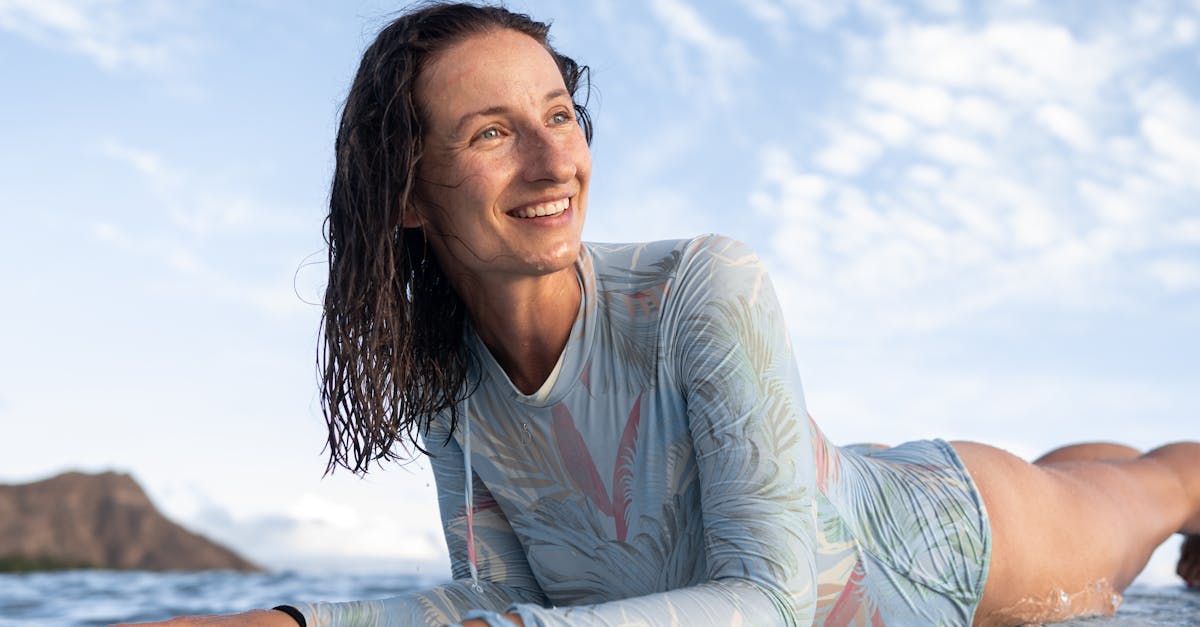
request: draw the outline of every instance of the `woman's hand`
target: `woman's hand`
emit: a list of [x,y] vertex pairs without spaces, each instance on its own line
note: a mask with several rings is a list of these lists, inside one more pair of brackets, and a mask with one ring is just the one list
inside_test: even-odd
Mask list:
[[[254,610],[245,613],[230,615],[214,615],[178,617],[158,622],[129,624],[144,627],[150,626],[173,627],[296,627],[296,621],[286,614],[275,610]],[[109,627],[122,627],[120,624]]]

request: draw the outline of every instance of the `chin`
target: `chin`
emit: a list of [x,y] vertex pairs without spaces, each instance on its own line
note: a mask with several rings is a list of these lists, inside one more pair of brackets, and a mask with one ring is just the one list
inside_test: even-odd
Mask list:
[[560,250],[553,254],[529,260],[529,264],[536,275],[546,275],[555,273],[568,268],[573,268],[578,257],[582,242],[577,241],[570,245],[566,245]]

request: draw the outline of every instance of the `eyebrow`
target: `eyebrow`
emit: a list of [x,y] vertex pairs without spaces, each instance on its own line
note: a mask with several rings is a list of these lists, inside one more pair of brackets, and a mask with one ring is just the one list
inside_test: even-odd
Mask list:
[[[475,118],[493,115],[508,111],[508,107],[502,105],[498,106],[494,106],[465,114],[460,118],[451,135],[455,137],[461,136],[464,127],[468,125]],[[565,88],[557,88],[547,93],[544,97],[543,102],[549,102],[562,97],[571,97]]]

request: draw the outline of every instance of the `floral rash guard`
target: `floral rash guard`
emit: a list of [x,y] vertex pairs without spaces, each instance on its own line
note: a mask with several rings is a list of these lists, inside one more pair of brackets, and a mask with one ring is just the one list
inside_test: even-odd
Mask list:
[[888,449],[832,446],[809,418],[780,307],[759,258],[740,243],[716,235],[689,240],[623,245],[585,244],[576,267],[584,295],[570,337],[551,378],[532,396],[518,392],[474,332],[468,332],[477,384],[451,437],[447,417],[438,417],[427,436],[455,581],[441,586],[382,600],[298,605],[311,625],[435,625],[455,622],[474,609],[493,625],[505,624],[493,612],[517,612],[527,625],[969,625],[983,590],[990,553],[990,533],[982,501],[957,455],[945,441],[918,441]]

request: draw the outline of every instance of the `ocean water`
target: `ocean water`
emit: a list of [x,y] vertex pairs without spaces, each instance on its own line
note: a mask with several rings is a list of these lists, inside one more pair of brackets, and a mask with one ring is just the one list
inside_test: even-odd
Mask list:
[[415,575],[361,574],[319,574],[288,572],[250,574],[218,571],[178,573],[160,573],[129,571],[77,570],[20,574],[0,574],[0,626],[43,627],[102,626],[116,623],[161,620],[179,615],[216,614],[266,608],[292,601],[313,600],[335,601],[386,597],[408,590],[436,585],[442,578]]
[[[114,623],[158,620],[177,615],[223,613],[268,607],[295,600],[345,600],[386,597],[397,593],[438,583],[438,578],[418,575],[344,574],[333,575],[290,572],[249,574],[222,572],[160,573],[81,570],[22,574],[0,574],[0,626],[43,627],[101,626]],[[1167,587],[1136,586],[1127,591],[1124,604],[1116,616],[1072,621],[1064,625],[1087,626],[1200,626],[1200,591],[1189,591],[1181,586]]]

